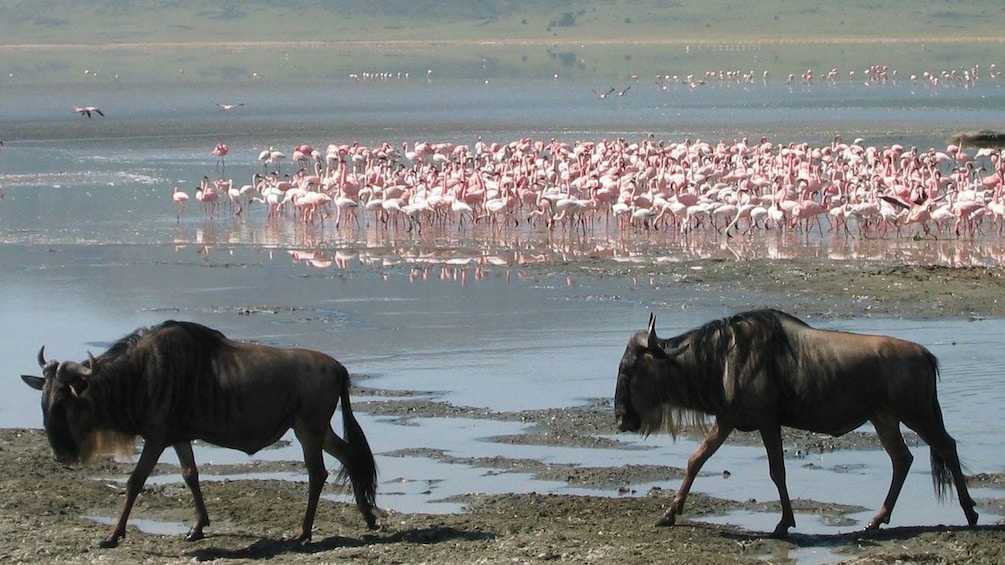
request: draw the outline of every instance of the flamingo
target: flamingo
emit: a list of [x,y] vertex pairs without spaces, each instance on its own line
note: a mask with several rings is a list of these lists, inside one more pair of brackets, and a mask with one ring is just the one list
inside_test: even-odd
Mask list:
[[229,150],[228,144],[220,143],[215,146],[211,152],[211,154],[219,158],[218,165],[221,170],[221,175],[225,175],[225,164],[224,157],[228,154]]
[[465,214],[471,216],[473,221],[473,208],[461,199],[453,198],[450,204],[451,213],[458,215],[459,226],[463,226]]
[[235,109],[244,106],[244,103],[217,103],[221,110],[222,111],[227,111]]
[[188,194],[180,190],[176,185],[173,190],[172,200],[179,206],[178,212],[176,217],[179,219],[184,212],[185,206],[189,198]]
[[616,88],[612,87],[606,92],[598,92],[598,91],[594,89],[592,90],[599,100],[600,99],[606,99],[610,94],[615,92]]
[[[833,229],[849,219],[857,219],[860,229],[868,230],[914,223],[942,226],[932,202],[953,196],[960,232],[977,230],[986,215],[1000,224],[1000,194],[1005,188],[999,156],[985,151],[966,161],[957,145],[920,154],[895,144],[883,149],[863,145],[864,139],[846,145],[839,139],[818,148],[805,144],[748,143],[747,139],[711,144],[700,140],[666,144],[648,139],[635,144],[622,139],[568,143],[537,141],[527,138],[505,143],[477,141],[470,150],[466,145],[425,141],[382,145],[375,150],[360,144],[328,144],[323,154],[308,145],[295,145],[293,154],[303,170],[292,177],[278,174],[283,155],[271,147],[259,155],[265,169],[237,192],[249,196],[267,175],[275,192],[294,190],[285,199],[298,207],[298,218],[311,223],[328,204],[303,192],[319,192],[329,195],[341,214],[355,214],[366,204],[382,222],[404,215],[414,228],[423,214],[432,222],[461,224],[486,218],[517,222],[517,209],[534,210],[527,217],[541,216],[550,225],[561,219],[590,230],[598,216],[616,216],[622,228],[631,223],[641,227],[672,226],[673,231],[705,230],[709,223],[731,235],[767,229],[770,222],[807,231],[826,212]],[[215,186],[217,197],[230,196],[234,186]],[[992,167],[974,165],[990,156]],[[882,197],[899,199],[891,209]],[[314,160],[314,175],[303,166]],[[963,204],[985,208],[966,211]]]
[[359,203],[354,199],[344,195],[340,195],[335,197],[333,201],[336,207],[336,227],[339,227],[341,219],[343,213],[351,214],[358,227],[359,221],[356,211],[359,205]]
[[255,201],[258,201],[266,204],[267,208],[267,218],[271,220],[277,217],[283,198],[283,193],[275,187],[268,187],[263,193],[263,198],[254,198]]
[[197,200],[203,203],[206,213],[212,217],[218,205],[220,195],[204,178],[204,182],[202,186],[196,190],[195,196]]
[[92,113],[96,113],[100,116],[104,116],[104,114],[99,107],[95,106],[91,106],[79,107],[75,106],[73,110],[75,113],[79,113],[81,116],[85,116],[88,118],[92,118]]
[[277,174],[280,172],[281,160],[285,158],[285,154],[275,149],[271,145],[269,149],[261,151],[259,155],[258,160],[262,162],[265,170],[267,173],[270,164],[275,165],[275,171]]

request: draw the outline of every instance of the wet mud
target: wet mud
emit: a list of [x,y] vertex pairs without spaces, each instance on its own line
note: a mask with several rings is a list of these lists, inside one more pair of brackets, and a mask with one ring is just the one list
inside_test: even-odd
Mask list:
[[[683,473],[680,467],[636,465],[596,468],[501,457],[458,458],[448,453],[417,446],[397,455],[419,455],[500,473],[519,472],[596,491],[598,495],[472,494],[457,498],[466,511],[453,514],[383,512],[379,530],[370,533],[355,508],[330,479],[317,516],[312,544],[301,545],[285,539],[297,530],[306,502],[306,482],[242,479],[203,482],[203,488],[212,521],[205,540],[184,542],[185,525],[194,518],[191,496],[181,481],[148,484],[132,514],[133,527],[117,549],[97,549],[108,528],[96,519],[118,516],[124,497],[124,478],[133,464],[104,459],[70,468],[54,463],[42,430],[0,430],[0,560],[5,562],[132,563],[250,562],[265,559],[278,563],[531,563],[548,561],[578,563],[761,563],[765,562],[942,563],[998,563],[1005,560],[1005,527],[982,521],[976,529],[932,524],[832,535],[793,534],[788,540],[771,539],[768,534],[701,522],[702,516],[739,510],[777,512],[776,500],[728,500],[692,493],[687,510],[674,527],[660,529],[653,524],[668,505]],[[789,261],[708,261],[673,270],[595,262],[537,265],[533,268],[599,276],[652,279],[652,284],[762,292],[760,306],[777,306],[796,313],[835,317],[876,314],[921,318],[952,316],[992,317],[1002,315],[1003,270],[995,268],[953,268],[797,260]],[[622,448],[614,432],[611,399],[599,398],[571,408],[508,412],[488,412],[430,400],[428,395],[368,388],[365,377],[357,378],[357,411],[402,420],[424,417],[502,420],[531,424],[528,433],[489,438],[485,441],[553,446]],[[839,438],[786,430],[785,439],[789,456],[828,450],[880,450],[872,434],[854,432]],[[201,475],[301,471],[299,461],[200,466]],[[832,522],[864,509],[808,499],[794,500],[796,512],[817,514]],[[979,473],[969,478],[971,486],[1003,486],[1005,476]],[[1003,513],[1005,500],[978,500],[980,507]],[[736,433],[729,441],[759,445],[758,437]],[[177,468],[160,463],[156,474],[177,474]],[[639,492],[635,484],[664,484]],[[167,531],[150,533],[158,524]]]

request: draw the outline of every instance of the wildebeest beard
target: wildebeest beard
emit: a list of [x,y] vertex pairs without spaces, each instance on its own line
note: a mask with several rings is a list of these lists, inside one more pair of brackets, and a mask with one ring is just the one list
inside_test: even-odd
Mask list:
[[667,339],[644,339],[641,332],[634,344],[640,351],[655,347],[662,351],[652,355],[642,379],[637,374],[633,387],[640,388],[632,397],[640,404],[633,407],[640,421],[639,432],[644,435],[665,431],[675,439],[684,430],[692,428],[706,434],[710,425],[710,415],[721,411],[730,392],[726,390],[734,381],[728,375],[751,370],[756,367],[774,369],[778,358],[784,358],[791,346],[784,338],[775,317],[758,312],[712,322],[679,336]]
[[[688,377],[686,370],[676,375],[666,376],[666,372],[658,378],[654,372],[644,381],[645,387],[640,397],[651,400],[651,404],[635,407],[640,419],[639,433],[645,436],[665,431],[675,439],[685,430],[692,429],[706,433],[709,426],[709,415],[701,407],[707,404],[704,399],[709,394],[696,389],[696,383]],[[693,356],[692,349],[685,344],[670,344],[668,340],[658,340],[660,348],[676,350],[683,346],[676,358],[663,361],[679,369],[681,361]]]
[[83,463],[90,461],[94,456],[103,455],[112,455],[130,460],[135,456],[136,442],[136,435],[107,430],[95,430],[86,435],[80,447],[79,460]]

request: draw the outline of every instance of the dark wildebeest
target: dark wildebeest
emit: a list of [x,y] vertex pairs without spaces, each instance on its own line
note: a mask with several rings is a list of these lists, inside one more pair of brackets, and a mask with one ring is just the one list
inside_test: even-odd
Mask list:
[[793,316],[774,310],[758,310],[715,321],[673,338],[661,339],[656,336],[654,315],[650,315],[649,328],[633,335],[620,362],[615,399],[615,415],[620,430],[647,434],[665,430],[675,437],[685,424],[705,425],[706,414],[715,418],[701,445],[688,459],[684,482],[657,525],[670,526],[681,511],[697,473],[733,430],[758,431],[766,448],[771,478],[779,491],[782,516],[772,535],[783,538],[795,522],[785,481],[781,426],[840,436],[870,421],[893,464],[892,484],[880,510],[867,526],[870,531],[888,522],[913,459],[900,431],[901,421],[930,445],[932,474],[937,496],[944,499],[947,484],[954,483],[968,523],[973,526],[978,518],[961,469],[955,442],[945,429],[936,391],[937,359],[921,345],[891,337],[814,329]]
[[[45,378],[21,376],[27,384],[42,391],[43,423],[56,460],[64,464],[76,463],[111,447],[126,447],[131,452],[136,435],[145,439],[140,458],[128,480],[124,510],[101,547],[114,547],[125,536],[127,519],[136,498],[165,447],[172,446],[179,457],[182,477],[193,494],[197,515],[186,539],[203,539],[203,528],[210,523],[200,488],[191,442],[196,439],[252,454],[278,440],[291,426],[301,444],[309,477],[308,503],[298,540],[309,541],[320,494],[327,476],[322,449],[342,462],[341,482],[351,482],[359,509],[371,529],[375,527],[376,468],[372,452],[349,404],[349,373],[337,360],[320,352],[302,349],[285,349],[232,341],[217,331],[195,323],[167,321],[162,324],[137,331],[117,342],[106,352],[82,363],[44,360],[44,345],[37,356]],[[338,437],[331,427],[331,419],[341,400],[345,439]]]

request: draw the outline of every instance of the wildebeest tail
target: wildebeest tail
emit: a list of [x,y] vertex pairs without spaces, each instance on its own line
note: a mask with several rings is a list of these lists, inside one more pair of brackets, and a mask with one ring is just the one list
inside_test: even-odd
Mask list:
[[377,472],[375,460],[368,442],[358,422],[352,412],[349,395],[350,384],[348,379],[345,379],[340,395],[342,406],[344,437],[347,444],[348,453],[338,478],[342,483],[351,482],[358,508],[367,522],[368,527],[372,528],[376,527],[376,517],[374,513],[377,478]]
[[[930,447],[930,461],[933,486],[936,497],[940,502],[944,502],[949,496],[949,487],[953,484],[953,480],[950,468],[942,454],[933,447]],[[941,431],[950,442],[954,442],[945,431],[945,426],[941,408],[939,404],[937,394],[932,395],[932,409],[933,426],[935,430]],[[926,351],[927,359],[931,366],[932,371],[937,379],[939,374],[937,357]],[[925,440],[930,441],[931,437]]]
[[944,502],[949,496],[949,488],[952,483],[952,476],[945,460],[938,451],[931,447],[930,454],[932,479],[936,497],[940,502]]

